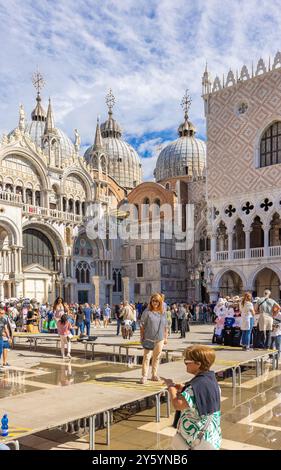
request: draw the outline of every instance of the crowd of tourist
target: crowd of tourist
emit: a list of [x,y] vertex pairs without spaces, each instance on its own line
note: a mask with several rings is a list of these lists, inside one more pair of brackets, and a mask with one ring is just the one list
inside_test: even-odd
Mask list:
[[275,300],[270,298],[271,294],[270,289],[265,289],[263,297],[252,298],[252,293],[246,292],[242,297],[236,296],[232,297],[220,298],[214,308],[215,320],[216,327],[214,331],[213,342],[230,346],[241,346],[245,351],[249,351],[251,347],[256,348],[274,348],[278,350],[280,356],[281,344],[281,308]]

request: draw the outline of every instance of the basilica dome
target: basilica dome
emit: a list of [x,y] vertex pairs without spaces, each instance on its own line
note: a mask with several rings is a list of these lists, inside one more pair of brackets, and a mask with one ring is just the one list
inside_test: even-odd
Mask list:
[[188,114],[186,109],[184,122],[179,126],[178,131],[179,138],[167,145],[160,153],[158,157],[154,174],[157,182],[172,178],[187,176],[196,177],[204,175],[206,164],[206,145],[204,141],[195,137],[196,130],[192,123],[188,120]]
[[[38,148],[42,148],[42,139],[46,133],[50,133],[55,137],[59,144],[59,147],[61,152],[62,158],[67,158],[71,156],[75,153],[75,149],[74,145],[67,135],[59,128],[55,127],[54,122],[52,109],[51,104],[49,99],[49,104],[47,114],[45,112],[41,104],[41,98],[39,92],[36,99],[37,103],[34,109],[31,114],[31,121],[26,122],[24,119],[24,131],[29,134],[32,140]],[[12,134],[15,130],[10,133]]]
[[[121,186],[127,189],[132,189],[142,182],[142,167],[139,155],[133,147],[124,140],[122,138],[122,131],[118,123],[112,116],[112,101],[110,105],[109,97],[112,100],[113,95],[109,94],[107,100],[108,108],[109,106],[108,119],[98,129],[97,127],[95,142],[92,146],[87,149],[84,155],[85,160],[94,166],[94,168],[97,168],[96,160],[93,157],[96,148],[104,152],[107,160],[107,167],[108,175],[114,179]],[[97,137],[99,132],[101,136]]]

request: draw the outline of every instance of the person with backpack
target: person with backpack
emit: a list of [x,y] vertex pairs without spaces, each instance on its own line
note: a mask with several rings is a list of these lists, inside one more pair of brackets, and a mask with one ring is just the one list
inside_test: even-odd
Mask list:
[[260,299],[256,304],[256,312],[259,313],[258,327],[260,340],[259,341],[260,346],[266,349],[270,348],[271,340],[271,335],[273,324],[273,307],[281,309],[278,304],[275,300],[270,298],[271,292],[268,288],[264,292],[264,297],[260,298]]

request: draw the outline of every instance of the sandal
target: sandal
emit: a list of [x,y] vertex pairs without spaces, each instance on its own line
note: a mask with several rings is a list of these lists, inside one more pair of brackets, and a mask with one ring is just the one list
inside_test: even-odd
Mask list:
[[152,381],[160,382],[161,380],[159,376],[154,376],[151,378],[151,382]]
[[147,381],[147,377],[143,377],[141,378],[139,383],[141,384],[145,384]]

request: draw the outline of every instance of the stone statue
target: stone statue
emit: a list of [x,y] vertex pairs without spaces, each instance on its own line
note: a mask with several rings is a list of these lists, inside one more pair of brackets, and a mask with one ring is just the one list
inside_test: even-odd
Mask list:
[[77,152],[78,152],[81,144],[81,139],[77,129],[74,130],[75,136],[75,140],[74,145]]
[[20,105],[19,114],[19,123],[18,127],[20,131],[24,131],[25,129],[25,114],[24,109],[22,104]]

